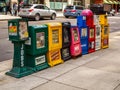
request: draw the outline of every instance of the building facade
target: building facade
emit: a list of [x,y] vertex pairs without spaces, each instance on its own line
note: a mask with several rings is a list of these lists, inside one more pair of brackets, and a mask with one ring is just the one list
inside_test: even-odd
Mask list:
[[66,5],[78,5],[85,6],[87,8],[90,4],[90,0],[29,0],[29,3],[35,3],[44,4],[51,8],[52,9],[56,9],[54,10],[60,11],[64,9]]
[[[90,0],[27,0],[23,0],[25,5],[26,4],[44,4],[52,9],[56,10],[57,11],[62,11],[65,7],[67,5],[80,5],[86,7],[86,8],[89,7],[90,3]],[[22,0],[11,0],[6,0],[6,2],[11,2],[11,7],[14,2],[20,3],[19,2],[23,1]]]

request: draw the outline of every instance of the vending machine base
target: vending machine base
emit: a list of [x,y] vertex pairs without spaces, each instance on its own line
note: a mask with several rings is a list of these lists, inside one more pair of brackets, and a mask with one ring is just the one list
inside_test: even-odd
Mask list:
[[47,56],[48,58],[48,63],[51,67],[64,62],[61,58],[61,56],[60,49],[56,50],[49,51]]
[[6,75],[13,76],[11,77],[19,78],[32,74],[33,72],[32,68],[24,67],[13,67],[15,68],[11,68],[13,69],[8,72],[6,72]]
[[45,69],[49,67],[47,60],[46,55],[28,55],[26,56],[28,61],[27,60],[27,64],[26,62],[27,66],[33,68],[33,69],[35,72],[38,71]]

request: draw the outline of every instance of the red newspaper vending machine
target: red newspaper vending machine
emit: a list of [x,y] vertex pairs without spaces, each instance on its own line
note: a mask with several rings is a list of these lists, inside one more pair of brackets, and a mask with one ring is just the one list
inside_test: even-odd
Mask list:
[[95,51],[95,25],[94,25],[90,27],[89,26],[89,30],[88,43],[88,53],[96,52]]
[[82,50],[80,40],[79,36],[80,38],[78,27],[76,26],[71,26],[71,31],[70,29],[71,33],[71,45],[70,46],[71,56],[78,56],[82,54]]

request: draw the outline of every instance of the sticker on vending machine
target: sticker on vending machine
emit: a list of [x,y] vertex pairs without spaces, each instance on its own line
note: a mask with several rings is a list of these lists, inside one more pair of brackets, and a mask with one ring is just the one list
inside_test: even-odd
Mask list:
[[36,58],[35,59],[35,64],[38,65],[44,63],[45,63],[46,59],[45,61],[45,55],[41,56],[40,56]]

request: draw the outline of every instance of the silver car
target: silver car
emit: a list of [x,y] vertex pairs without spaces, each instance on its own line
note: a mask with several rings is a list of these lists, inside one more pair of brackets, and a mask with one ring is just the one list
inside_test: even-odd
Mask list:
[[56,11],[54,10],[52,10],[46,6],[42,4],[33,4],[31,5],[24,5],[20,10],[19,15],[18,13],[19,16],[24,18],[25,17],[29,18],[33,18],[37,21],[41,19],[40,18],[48,17],[52,20],[56,19]]

